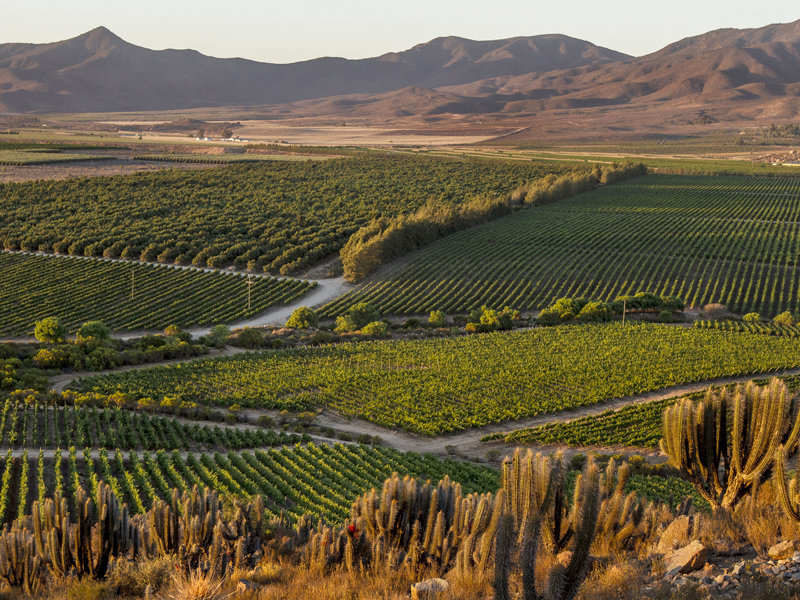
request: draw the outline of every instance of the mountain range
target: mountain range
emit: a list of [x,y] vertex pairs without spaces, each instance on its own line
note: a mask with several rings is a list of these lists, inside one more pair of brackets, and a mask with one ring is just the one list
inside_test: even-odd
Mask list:
[[564,35],[543,35],[491,41],[476,41],[455,37],[438,38],[404,51],[366,59],[323,58],[288,64],[272,64],[240,59],[218,59],[190,50],[151,50],[130,44],[103,27],[65,41],[43,44],[8,43],[0,45],[0,112],[25,113],[104,112],[182,110],[204,107],[288,105],[286,112],[301,114],[381,114],[395,117],[444,114],[533,114],[551,110],[691,103],[695,106],[725,106],[727,110],[792,117],[800,114],[800,21],[754,29],[722,29],[680,40],[654,53],[636,58]]

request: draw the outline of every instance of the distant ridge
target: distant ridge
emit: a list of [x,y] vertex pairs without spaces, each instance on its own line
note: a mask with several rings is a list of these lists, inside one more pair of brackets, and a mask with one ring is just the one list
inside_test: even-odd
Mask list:
[[78,37],[48,44],[0,44],[0,109],[9,112],[91,112],[184,109],[199,107],[287,103],[303,100],[351,94],[381,94],[412,86],[435,87],[466,84],[480,79],[579,67],[625,59],[626,55],[562,35],[548,35],[479,42],[455,37],[439,38],[406,51],[360,60],[324,58],[284,65],[263,63],[242,59],[219,59],[206,56],[192,50],[149,50],[126,42],[104,27],[99,27]]
[[782,119],[800,115],[800,21],[751,29],[722,29],[680,40],[646,56],[635,58],[580,40],[557,34],[479,42],[457,37],[441,37],[404,51],[361,60],[323,58],[283,65],[239,59],[216,59],[191,50],[149,50],[128,43],[101,26],[74,39],[48,44],[0,44],[0,112],[93,112],[171,110],[233,106],[282,106],[280,116],[377,117],[388,119],[408,116],[504,114],[535,115],[548,111],[636,106],[678,107],[672,112],[717,110],[723,117],[734,113],[746,120],[755,115]]

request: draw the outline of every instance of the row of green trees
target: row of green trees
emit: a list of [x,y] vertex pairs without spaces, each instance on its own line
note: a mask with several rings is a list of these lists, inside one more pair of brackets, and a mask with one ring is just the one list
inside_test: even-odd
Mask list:
[[682,311],[685,307],[684,301],[674,296],[662,296],[645,292],[641,292],[635,295],[620,296],[612,302],[591,301],[585,298],[562,298],[540,312],[538,319],[538,323],[543,326],[551,326],[575,320],[582,322],[607,322],[612,320],[615,315],[620,315],[624,312],[632,313],[645,312],[666,312],[670,314],[676,311]]
[[353,234],[340,252],[345,278],[354,282],[361,280],[381,266],[450,234],[502,217],[525,205],[534,206],[547,204],[594,189],[600,184],[611,183],[646,174],[647,168],[642,163],[620,165],[616,163],[609,167],[596,166],[590,173],[575,173],[559,176],[550,174],[536,181],[519,187],[509,194],[501,196],[491,194],[477,197],[459,207],[434,200],[413,213],[396,217],[379,217]]

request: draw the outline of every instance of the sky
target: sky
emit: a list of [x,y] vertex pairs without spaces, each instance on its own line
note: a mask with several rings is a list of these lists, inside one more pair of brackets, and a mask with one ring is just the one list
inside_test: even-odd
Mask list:
[[800,20],[800,8],[792,2],[758,2],[739,0],[671,0],[662,3],[651,0],[565,0],[561,2],[534,0],[406,0],[399,2],[376,0],[176,0],[5,0],[0,15],[0,42],[43,43],[71,38],[102,25],[130,43],[153,49],[188,48],[219,58],[240,57],[265,62],[286,63],[326,56],[364,58],[404,50],[437,37],[451,35],[482,40],[555,33],[561,33],[635,56],[646,55],[682,38],[725,27],[748,28]]

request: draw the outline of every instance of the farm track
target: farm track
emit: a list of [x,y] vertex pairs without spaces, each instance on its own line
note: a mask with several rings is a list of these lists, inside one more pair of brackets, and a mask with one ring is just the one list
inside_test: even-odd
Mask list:
[[[328,427],[354,436],[365,433],[374,436],[380,436],[385,443],[394,448],[404,451],[428,452],[442,454],[455,449],[458,453],[471,458],[482,458],[487,449],[500,447],[509,449],[521,444],[498,441],[483,445],[480,440],[486,435],[555,423],[566,423],[587,416],[597,415],[610,410],[617,410],[632,404],[643,404],[700,391],[708,387],[738,383],[761,377],[799,375],[800,368],[795,368],[764,373],[712,379],[672,386],[648,392],[616,398],[596,404],[556,413],[548,413],[524,419],[499,423],[450,434],[429,437],[384,427],[363,419],[348,417],[334,411],[324,410],[315,420],[314,425],[322,427]],[[227,347],[223,352],[184,360],[170,361],[125,367],[115,371],[144,369],[161,364],[187,362],[213,356],[228,356],[245,352],[240,348]],[[50,389],[61,392],[73,381],[80,378],[82,374],[65,374],[51,379]],[[253,423],[261,414],[275,417],[279,411],[271,410],[243,409],[242,413]],[[252,429],[250,424],[238,423],[229,426],[241,429]],[[547,446],[548,449],[569,448],[565,446]],[[319,436],[311,436],[322,441]]]

